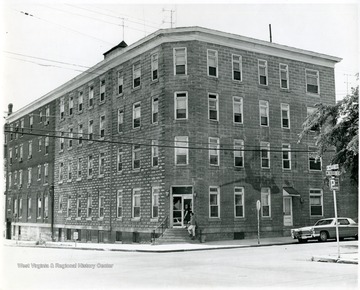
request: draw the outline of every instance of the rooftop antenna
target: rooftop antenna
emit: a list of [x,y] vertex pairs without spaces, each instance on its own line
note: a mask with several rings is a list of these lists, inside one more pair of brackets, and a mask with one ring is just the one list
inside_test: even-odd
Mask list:
[[176,11],[172,10],[168,10],[163,8],[162,11],[165,12],[170,12],[171,20],[170,22],[167,22],[163,20],[163,23],[170,23],[172,29],[173,27],[173,22],[174,24],[173,19],[173,13]]
[[122,19],[122,26],[121,24],[122,28],[123,32],[122,30],[123,34],[122,32],[123,36],[122,34],[123,38],[124,41],[124,29],[125,31],[124,18],[122,17],[119,18]]
[[270,39],[270,43],[272,43],[272,35],[271,24],[269,24],[269,29]]

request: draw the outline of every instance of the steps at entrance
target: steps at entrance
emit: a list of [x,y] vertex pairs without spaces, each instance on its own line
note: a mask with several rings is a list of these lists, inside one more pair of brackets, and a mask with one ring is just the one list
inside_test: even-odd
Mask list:
[[197,239],[193,240],[189,236],[189,234],[186,228],[174,228],[170,229],[166,229],[163,235],[163,236],[158,239],[157,238],[157,243],[160,244],[180,243],[197,243],[198,241]]

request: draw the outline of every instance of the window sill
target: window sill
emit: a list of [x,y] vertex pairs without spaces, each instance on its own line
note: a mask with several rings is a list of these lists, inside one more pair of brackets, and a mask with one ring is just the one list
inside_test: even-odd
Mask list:
[[208,74],[207,76],[209,79],[213,79],[218,81],[219,79],[219,77],[217,76],[213,76]]
[[312,97],[316,97],[320,98],[320,94],[313,93],[309,92],[306,92],[306,95]]
[[88,175],[87,180],[91,180],[93,177],[94,176],[89,176]]
[[87,216],[86,221],[92,221],[92,217],[88,217]]
[[150,86],[151,85],[158,83],[159,83],[159,78],[158,78],[154,80],[151,80]]
[[208,220],[208,222],[221,222],[221,218],[219,217],[209,217]]
[[75,218],[76,221],[80,221],[81,219],[81,217],[79,217]]
[[245,84],[243,82],[243,80],[236,80],[232,79],[232,82],[237,84],[241,85]]
[[271,220],[273,220],[272,217],[265,217],[261,216],[261,220],[273,221]]
[[159,219],[157,218],[152,218],[151,217],[150,222],[159,222]]
[[98,175],[98,177],[99,179],[104,178],[104,174],[100,175]]
[[269,125],[261,125],[260,123],[260,127],[263,128],[269,128]]
[[258,86],[257,84],[258,88],[269,90],[269,88],[268,84],[264,85],[265,84],[258,84]]
[[137,217],[135,218],[131,218],[131,221],[134,222],[140,222],[141,221],[141,217]]
[[56,211],[61,214],[62,214],[63,211],[61,210]]
[[71,178],[70,180],[67,180],[67,183],[71,183],[72,182]]
[[281,129],[285,130],[290,131],[290,127],[286,128],[287,127],[281,127]]
[[280,92],[289,93],[290,93],[290,89],[288,88],[281,88],[280,86],[279,90]]
[[105,100],[103,101],[99,101],[99,106],[105,104],[106,101]]
[[69,221],[71,220],[71,217],[67,217],[66,220]]
[[134,169],[133,167],[132,172],[136,172],[136,173],[141,171],[141,168],[138,168]]
[[134,87],[132,88],[132,92],[133,92],[137,91],[141,89],[141,85],[140,85],[136,87]]
[[100,217],[99,216],[98,221],[103,221],[104,219],[104,217]]
[[235,222],[242,221],[240,222],[246,221],[246,218],[244,217],[234,217],[234,222]]
[[71,146],[72,147],[68,146],[67,150],[70,151],[74,148]]
[[118,221],[122,222],[123,220],[123,218],[122,217],[118,217],[117,216],[116,221]]
[[59,181],[58,184],[63,184],[63,181]]
[[83,110],[78,110],[78,114],[82,114],[83,112]]
[[117,94],[117,97],[124,97],[124,93],[120,93],[122,94]]

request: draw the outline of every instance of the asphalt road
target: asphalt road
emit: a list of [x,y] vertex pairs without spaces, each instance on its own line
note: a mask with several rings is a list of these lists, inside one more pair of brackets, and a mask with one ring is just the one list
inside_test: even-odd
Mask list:
[[[337,255],[336,242],[327,243],[313,243],[251,248],[218,250],[191,252],[167,253],[139,253],[62,249],[15,247],[8,246],[4,248],[3,259],[3,274],[0,284],[2,289],[122,289],[146,288],[189,289],[195,288],[214,289],[221,289],[233,287],[245,289],[255,287],[276,289],[280,288],[323,289],[358,289],[358,265],[312,262],[311,257],[315,255]],[[342,253],[349,252],[357,252],[357,241],[340,242]]]

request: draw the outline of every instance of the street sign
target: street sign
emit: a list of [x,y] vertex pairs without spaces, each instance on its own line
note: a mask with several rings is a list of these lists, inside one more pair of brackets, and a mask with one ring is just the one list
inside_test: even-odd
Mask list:
[[78,240],[78,232],[74,232],[73,234],[73,238],[74,240]]
[[329,170],[334,170],[339,169],[339,164],[331,164],[333,165],[328,165],[326,169]]
[[330,185],[329,183],[330,190],[335,190],[335,191],[340,189],[339,180],[339,178],[337,177],[332,177],[330,180]]
[[326,171],[326,176],[340,176],[340,171],[330,170],[332,171]]
[[261,203],[260,200],[257,200],[256,207],[258,211],[259,211],[261,207]]

